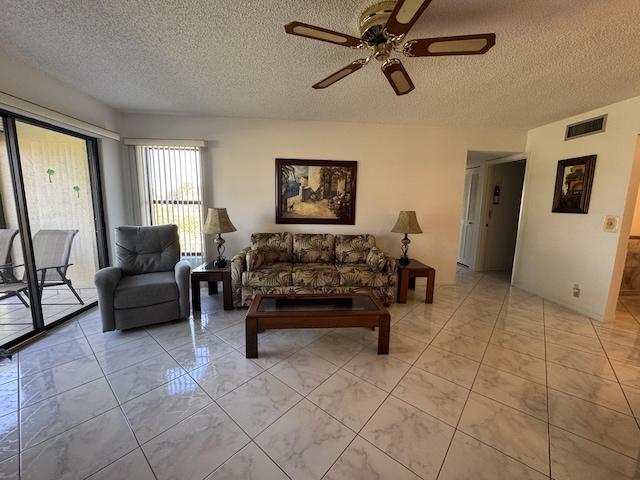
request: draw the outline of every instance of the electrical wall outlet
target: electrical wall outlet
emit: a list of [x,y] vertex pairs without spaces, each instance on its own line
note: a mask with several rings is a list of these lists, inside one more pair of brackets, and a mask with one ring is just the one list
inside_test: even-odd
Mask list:
[[579,284],[574,284],[573,287],[573,297],[579,298],[580,296],[580,288]]

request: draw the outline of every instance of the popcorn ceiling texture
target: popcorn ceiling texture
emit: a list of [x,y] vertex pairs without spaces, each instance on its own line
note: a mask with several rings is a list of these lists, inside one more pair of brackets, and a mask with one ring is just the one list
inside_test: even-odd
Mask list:
[[434,0],[408,35],[407,39],[493,32],[498,36],[496,46],[485,55],[423,58],[401,58],[417,89],[405,96],[397,98],[376,61],[325,90],[313,90],[310,86],[366,54],[361,51],[285,34],[284,24],[296,20],[358,36],[358,15],[376,0],[108,0],[92,2],[81,0],[2,0],[0,7],[0,50],[121,111],[301,120],[476,127],[531,128],[640,95],[640,1],[636,0]]

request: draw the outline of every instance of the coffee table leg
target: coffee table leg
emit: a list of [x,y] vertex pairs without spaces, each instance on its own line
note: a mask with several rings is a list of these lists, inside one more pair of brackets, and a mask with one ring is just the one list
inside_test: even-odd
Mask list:
[[200,283],[199,278],[192,274],[191,280],[192,300],[192,311],[201,311],[200,298]]
[[388,354],[389,348],[390,324],[390,315],[381,315],[379,320],[378,345],[378,354]]
[[246,358],[258,358],[258,323],[257,318],[246,318]]

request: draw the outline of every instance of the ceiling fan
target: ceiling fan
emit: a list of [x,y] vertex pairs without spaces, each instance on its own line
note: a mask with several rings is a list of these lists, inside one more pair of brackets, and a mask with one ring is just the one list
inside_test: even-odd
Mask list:
[[372,58],[382,62],[381,69],[397,95],[403,95],[412,91],[415,87],[406,70],[398,58],[391,58],[392,52],[402,52],[405,56],[415,57],[455,55],[471,55],[484,54],[495,45],[495,34],[491,33],[409,40],[405,42],[406,35],[431,2],[433,0],[398,0],[381,2],[365,10],[360,17],[360,38],[299,22],[291,22],[285,26],[286,33],[358,49],[365,49],[371,51],[367,57],[355,61],[315,84],[313,88],[324,89],[367,65]]

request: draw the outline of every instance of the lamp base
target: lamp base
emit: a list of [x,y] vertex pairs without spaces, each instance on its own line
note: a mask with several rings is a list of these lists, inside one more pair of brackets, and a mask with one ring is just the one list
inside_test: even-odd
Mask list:
[[218,257],[213,263],[214,267],[219,268],[219,269],[226,268],[228,263],[225,257]]
[[410,261],[408,257],[408,250],[410,242],[411,242],[409,238],[408,239],[408,234],[405,233],[405,237],[401,240],[402,245],[401,248],[402,254],[399,259],[399,264],[403,266],[405,266],[409,265]]

